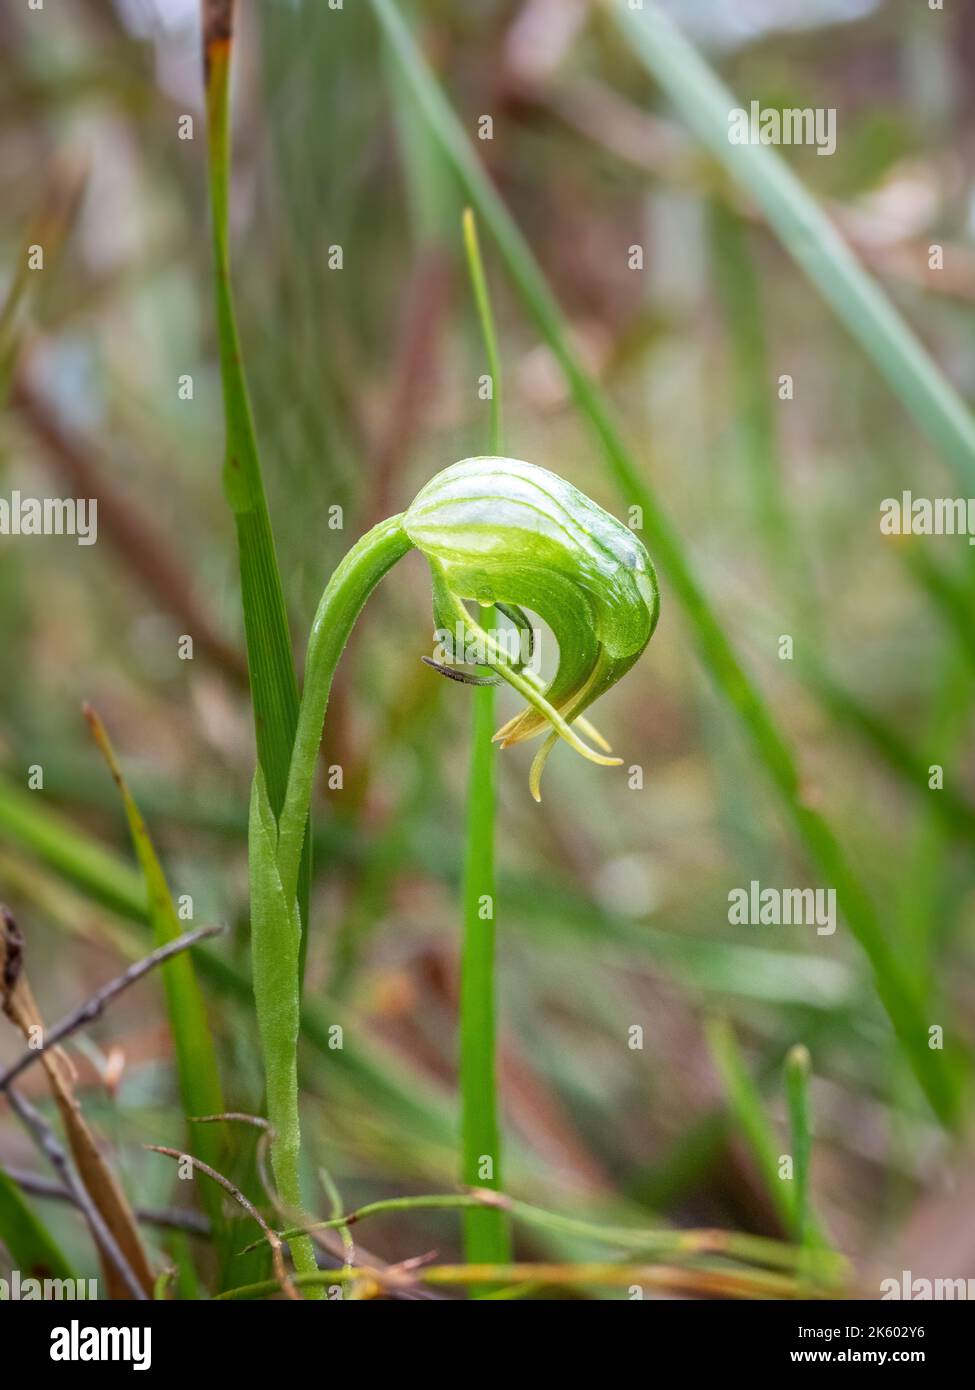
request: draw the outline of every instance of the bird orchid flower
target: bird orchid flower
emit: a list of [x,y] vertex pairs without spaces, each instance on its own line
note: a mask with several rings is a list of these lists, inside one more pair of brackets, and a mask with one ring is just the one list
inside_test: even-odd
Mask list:
[[[408,539],[428,560],[433,581],[434,612],[437,625],[452,631],[460,623],[491,668],[525,697],[528,706],[500,729],[495,737],[504,748],[549,732],[532,766],[529,785],[537,801],[542,767],[559,737],[597,764],[617,764],[621,761],[593,749],[571,725],[577,724],[605,749],[607,744],[579,716],[632,667],[653,634],[660,606],[655,571],[646,550],[634,533],[562,478],[543,467],[509,458],[477,457],[460,461],[438,474],[422,489],[401,520]],[[524,610],[531,610],[547,623],[559,646],[558,668],[546,687],[517,665],[471,614],[467,605],[496,606],[520,628],[528,623]]]
[[[315,768],[332,677],[355,620],[375,585],[413,547],[426,557],[432,577],[436,624],[452,631],[459,623],[490,668],[524,697],[527,706],[495,735],[503,748],[548,732],[531,768],[529,788],[537,801],[544,762],[559,737],[596,764],[618,765],[601,736],[582,718],[585,710],[627,672],[648,644],[658,620],[659,596],[654,567],[639,537],[572,485],[547,469],[515,459],[488,456],[465,459],[441,471],[422,489],[406,512],[380,523],[358,541],[339,564],[324,591],[310,634],[303,691],[286,795],[279,822],[278,859],[286,895],[294,894]],[[498,608],[518,627],[529,630],[528,609],[549,625],[559,647],[558,667],[547,683],[512,657],[472,614],[468,605]]]

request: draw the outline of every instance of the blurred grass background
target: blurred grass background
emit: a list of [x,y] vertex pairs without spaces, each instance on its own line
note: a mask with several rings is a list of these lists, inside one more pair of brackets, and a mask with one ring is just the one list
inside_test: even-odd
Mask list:
[[[671,115],[608,16],[574,0],[402,5],[488,172],[527,237],[569,320],[576,349],[604,387],[720,618],[799,752],[806,799],[826,812],[873,898],[898,959],[940,1004],[933,1018],[964,1051],[972,1042],[973,638],[964,540],[881,537],[878,505],[887,495],[958,496],[959,482],[749,205]],[[7,79],[0,100],[3,253],[8,297],[28,242],[60,243],[6,327],[11,355],[0,494],[99,496],[99,544],[0,538],[0,635],[6,655],[0,734],[0,892],[26,933],[29,971],[47,1018],[58,1017],[117,968],[132,944],[142,888],[129,866],[124,814],[80,715],[87,698],[105,719],[176,896],[191,895],[194,921],[228,920],[232,936],[201,971],[229,1107],[262,1106],[250,1002],[228,973],[247,975],[245,815],[253,755],[231,516],[221,493],[222,414],[210,285],[198,9],[179,0],[74,3],[0,18]],[[783,1214],[707,1043],[708,1022],[729,1019],[779,1148],[789,1146],[782,1059],[797,1041],[812,1052],[812,1205],[839,1248],[885,1269],[975,1275],[975,1232],[959,1211],[966,1154],[935,1125],[875,997],[863,958],[845,930],[729,926],[727,892],[740,885],[811,886],[816,878],[732,717],[702,672],[665,582],[658,635],[630,677],[601,704],[597,721],[645,786],[556,752],[540,808],[528,797],[526,752],[499,758],[498,931],[502,1098],[509,1190],[547,1205],[783,1234]],[[367,6],[272,0],[239,13],[231,228],[238,313],[281,569],[298,652],[327,574],[363,529],[406,504],[431,473],[484,446],[488,405],[476,395],[482,360],[458,231],[464,198],[411,101]],[[381,588],[340,667],[322,762],[344,768],[344,787],[318,795],[303,1078],[306,1149],[334,1175],[347,1206],[379,1196],[440,1189],[457,1179],[455,1068],[462,816],[471,692],[437,678],[418,660],[431,646],[428,580],[415,557]],[[837,152],[782,151],[967,399],[975,392],[971,159],[975,117],[964,74],[975,47],[975,15],[863,0],[720,5],[671,6],[743,102],[837,108]],[[183,1140],[160,982],[150,976],[75,1048],[87,1109],[140,1203],[174,1200],[173,1173],[138,1146]],[[613,511],[621,510],[587,431],[484,238],[506,381],[506,443],[512,453],[557,470]],[[458,1247],[455,1214],[379,1218],[367,1239],[388,1258]],[[95,895],[89,850],[70,863],[53,815],[116,856]],[[80,1266],[92,1259],[74,1216],[45,1204],[44,1216]],[[0,1111],[0,1159],[15,1171],[33,1164],[20,1129]],[[945,765],[945,793],[927,790],[928,764]],[[928,271],[929,244],[945,245],[945,270]],[[43,765],[43,791],[26,791],[29,765]],[[0,1064],[18,1051],[12,1030],[0,1036]],[[475,140],[481,114],[493,115],[493,140]],[[780,635],[794,636],[795,660],[779,660]],[[193,661],[177,657],[182,633],[194,635]],[[777,398],[782,373],[795,380],[794,400]],[[193,140],[176,138],[181,115],[193,116]]]

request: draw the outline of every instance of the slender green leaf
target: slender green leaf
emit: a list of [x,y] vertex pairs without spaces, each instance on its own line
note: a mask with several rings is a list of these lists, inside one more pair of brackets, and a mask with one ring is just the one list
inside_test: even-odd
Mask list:
[[[170,1025],[174,1043],[181,1098],[187,1119],[224,1113],[225,1108],[209,1018],[190,953],[184,951],[161,966]],[[182,931],[166,878],[144,821],[124,779],[105,728],[95,711],[86,706],[85,713],[95,740],[113,776],[123,802],[136,855],[144,879],[155,946],[162,946],[182,935]],[[226,1138],[221,1125],[207,1125],[194,1129],[194,1149],[210,1166],[219,1166],[226,1154]],[[201,1195],[216,1226],[222,1225],[222,1205],[217,1194],[209,1191],[211,1184],[200,1184]]]
[[765,1111],[761,1096],[747,1069],[731,1027],[723,1020],[715,1020],[708,1026],[707,1035],[713,1058],[724,1087],[731,1112],[748,1146],[766,1191],[785,1230],[793,1230],[795,1212],[794,1192],[792,1186],[781,1178],[779,1172],[780,1145]]
[[[270,804],[277,818],[283,805],[298,714],[298,689],[288,619],[263,480],[232,295],[228,225],[230,162],[229,84],[233,37],[233,5],[204,0],[204,51],[208,121],[208,159],[215,272],[215,296],[225,416],[224,488],[236,522],[242,599],[257,753],[265,776]],[[306,923],[311,866],[310,835],[306,834],[298,888],[299,916]]]

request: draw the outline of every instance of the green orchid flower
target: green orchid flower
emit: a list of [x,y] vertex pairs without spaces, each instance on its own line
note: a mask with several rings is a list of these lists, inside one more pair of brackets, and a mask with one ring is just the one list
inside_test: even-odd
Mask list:
[[[266,1058],[269,1112],[281,1118],[271,1160],[297,1192],[298,1123],[294,1055],[298,1010],[298,944],[301,932],[296,896],[315,773],[333,677],[347,640],[370,594],[411,548],[422,552],[430,565],[436,624],[452,633],[459,623],[466,645],[474,644],[478,663],[488,666],[523,695],[527,707],[499,730],[495,738],[505,747],[548,732],[531,768],[530,788],[537,801],[544,762],[559,737],[596,763],[619,764],[598,734],[582,718],[585,710],[633,665],[653,635],[660,602],[654,568],[639,538],[570,484],[542,467],[504,457],[479,457],[453,464],[425,485],[406,512],[378,523],[348,551],[325,586],[310,632],[298,718],[283,805],[275,825],[261,767],[255,776],[250,831],[256,999]],[[549,624],[559,646],[558,667],[547,683],[516,659],[473,617],[468,605],[503,613],[522,633],[530,633],[529,610]],[[283,1012],[281,1001],[290,990],[292,1008]],[[580,731],[605,751],[596,751]]]
[[[458,462],[435,476],[420,492],[400,522],[409,542],[425,555],[432,574],[436,623],[452,632],[460,622],[491,668],[524,696],[529,706],[500,729],[495,737],[503,748],[549,732],[532,766],[529,785],[536,801],[544,762],[560,736],[584,756],[600,764],[619,764],[597,732],[579,716],[633,666],[652,636],[660,607],[655,571],[643,544],[630,530],[564,479],[541,467],[511,458],[477,457]],[[559,667],[547,685],[515,662],[469,612],[467,605],[495,606],[519,627],[529,627],[524,609],[533,611],[550,626],[559,646]],[[574,723],[607,752],[597,752],[578,735]]]
[[[456,463],[431,479],[405,513],[382,521],[356,543],[337,566],[324,591],[311,630],[305,666],[304,686],[284,803],[279,820],[278,861],[286,901],[294,896],[318,753],[333,675],[354,623],[372,590],[412,547],[423,553],[431,568],[436,624],[451,631],[459,624],[492,669],[522,695],[528,707],[498,731],[497,740],[506,747],[547,731],[549,735],[532,764],[529,787],[537,801],[544,762],[559,737],[594,763],[619,765],[601,736],[582,718],[584,711],[634,664],[653,634],[660,600],[653,566],[639,538],[573,486],[544,468],[510,458],[478,457]],[[552,629],[559,647],[559,666],[548,684],[516,660],[473,617],[467,605],[494,606],[525,632],[531,630],[526,610],[534,611]]]

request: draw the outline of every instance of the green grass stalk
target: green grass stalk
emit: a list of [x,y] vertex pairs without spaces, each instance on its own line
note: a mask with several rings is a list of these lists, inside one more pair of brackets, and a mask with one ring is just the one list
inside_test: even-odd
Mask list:
[[791,1138],[791,1154],[793,1162],[793,1238],[800,1247],[809,1246],[812,1228],[809,1193],[811,1153],[811,1134],[809,1096],[810,1056],[808,1049],[801,1043],[790,1048],[785,1060],[784,1077]]
[[[189,952],[183,952],[161,966],[181,1099],[187,1124],[197,1117],[221,1114],[225,1109],[216,1052],[204,997]],[[177,940],[182,931],[168,883],[143,817],[123,775],[105,726],[93,708],[85,705],[85,714],[93,737],[109,769],[123,803],[133,847],[144,879],[148,912],[156,948]],[[227,1157],[226,1135],[222,1125],[214,1125],[198,1136],[196,1141],[202,1158],[213,1166],[220,1166]],[[222,1203],[207,1183],[201,1189],[201,1197],[217,1235],[222,1236],[225,1226]]]
[[[460,1007],[461,1177],[463,1183],[498,1189],[502,1181],[496,1071],[495,976],[496,894],[494,861],[496,804],[495,689],[490,685],[474,689],[470,769],[467,793],[463,879],[463,936]],[[494,321],[473,212],[466,208],[463,217],[463,240],[492,387],[490,403],[490,453],[502,454],[502,408],[500,363]],[[463,1213],[465,1257],[472,1263],[507,1263],[512,1253],[505,1214],[489,1207],[474,1206]],[[492,607],[481,609],[481,621],[490,627],[496,610]]]
[[760,1092],[749,1074],[733,1031],[723,1018],[711,1022],[707,1029],[707,1037],[715,1065],[723,1084],[730,1111],[750,1151],[766,1192],[784,1230],[791,1231],[794,1225],[795,1207],[793,1188],[779,1176],[779,1162],[780,1146],[764,1108]]

